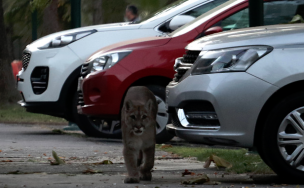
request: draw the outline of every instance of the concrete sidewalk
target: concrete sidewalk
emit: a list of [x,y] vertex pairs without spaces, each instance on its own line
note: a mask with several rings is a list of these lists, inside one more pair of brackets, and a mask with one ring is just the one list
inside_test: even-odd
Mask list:
[[[292,182],[287,185],[274,175],[261,175],[252,177],[249,175],[243,174],[239,175],[229,174],[214,167],[205,170],[202,163],[193,158],[183,158],[161,151],[156,151],[156,159],[153,173],[153,180],[150,182],[142,182],[139,184],[123,184],[123,180],[127,174],[122,155],[122,143],[118,140],[94,139],[79,135],[57,134],[51,131],[54,128],[62,128],[59,126],[50,127],[32,125],[10,125],[0,124],[1,131],[0,134],[0,188],[5,187],[61,187],[65,188],[74,187],[129,187],[133,188],[146,187],[156,188],[157,187],[186,187],[180,182],[195,177],[199,174],[207,174],[212,181],[217,181],[221,183],[220,185],[187,185],[187,187],[256,187],[297,187],[298,182]],[[58,155],[67,161],[65,165],[50,165],[49,158],[50,160],[52,150],[56,151]],[[110,160],[115,164],[109,165],[105,165],[95,164],[104,160]],[[187,169],[195,174],[192,176],[182,177],[182,173]],[[89,169],[100,172],[96,174],[82,174]]]

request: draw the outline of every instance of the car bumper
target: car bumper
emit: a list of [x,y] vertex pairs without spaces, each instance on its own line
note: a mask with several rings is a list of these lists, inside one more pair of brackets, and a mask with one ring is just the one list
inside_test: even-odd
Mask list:
[[57,117],[67,118],[66,115],[65,111],[65,107],[62,103],[58,102],[30,102],[20,101],[18,102],[22,107],[26,108],[26,110],[27,112],[43,114],[49,115]]
[[[21,70],[18,75],[19,79],[17,86],[18,90],[23,93],[24,100],[28,103],[35,102],[33,103],[39,102],[43,103],[47,102],[56,102],[59,100],[64,84],[68,78],[83,62],[74,52],[67,47],[52,49],[40,50],[29,46],[25,51],[31,54],[29,64],[26,70]],[[48,76],[47,80],[46,89],[43,93],[39,94],[35,93],[33,89],[33,84],[32,80],[33,72],[37,67],[44,67],[48,69]]]
[[123,97],[131,83],[127,79],[130,75],[129,71],[117,64],[110,69],[101,72],[97,72],[89,75],[80,82],[78,88],[83,95],[83,104],[78,106],[78,112],[85,115],[102,118],[109,119],[120,119],[120,110],[122,102]]
[[187,103],[205,101],[212,104],[220,124],[218,127],[211,129],[208,127],[194,125],[194,126],[190,128],[183,125],[179,126],[173,125],[168,125],[167,129],[175,132],[178,137],[191,141],[207,144],[229,145],[243,147],[253,147],[254,143],[254,135],[256,123],[260,112],[267,99],[277,90],[277,87],[268,83],[249,74],[244,72],[240,72],[236,73],[229,73],[209,74],[193,76],[189,76],[184,80],[177,84],[171,83],[167,86],[167,103],[169,113],[175,113],[177,109],[183,109]]

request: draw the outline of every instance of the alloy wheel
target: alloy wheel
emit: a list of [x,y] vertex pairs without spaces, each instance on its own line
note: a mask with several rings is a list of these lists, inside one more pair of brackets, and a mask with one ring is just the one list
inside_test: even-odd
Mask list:
[[281,153],[285,161],[291,166],[299,170],[304,171],[304,119],[303,121],[304,115],[304,106],[293,111],[286,116],[280,125],[278,131],[278,146]]
[[[90,120],[96,128],[96,129],[105,134],[107,134],[109,135],[117,133],[119,131],[121,131],[120,121],[108,120],[104,120],[96,118],[90,118]],[[155,96],[158,104],[158,107],[157,118],[156,118],[158,126],[156,128],[156,134],[158,134],[163,131],[167,124],[169,119],[169,116],[167,112],[166,111],[165,101],[160,98],[161,97]]]
[[156,134],[158,134],[164,130],[169,120],[169,116],[167,112],[166,111],[166,104],[164,100],[163,100],[159,97],[155,95],[157,103],[158,103],[158,109],[157,116],[156,120],[158,125],[156,128]]

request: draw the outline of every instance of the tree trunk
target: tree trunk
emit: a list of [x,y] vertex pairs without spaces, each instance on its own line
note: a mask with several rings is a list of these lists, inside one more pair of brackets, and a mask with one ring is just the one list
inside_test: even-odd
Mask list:
[[62,30],[62,27],[59,20],[58,15],[58,0],[52,0],[50,4],[44,9],[43,18],[43,23],[42,25],[43,29],[42,36],[54,33]]
[[2,0],[0,0],[0,52],[0,104],[5,104],[15,102],[18,100],[19,96],[17,91],[15,87],[15,83],[14,78],[12,73],[12,69],[10,63],[10,59],[9,55],[7,39],[5,26],[4,22],[4,18],[3,13],[4,15],[3,9],[3,5]]
[[94,0],[93,3],[93,25],[103,24],[103,17],[102,4],[102,0]]

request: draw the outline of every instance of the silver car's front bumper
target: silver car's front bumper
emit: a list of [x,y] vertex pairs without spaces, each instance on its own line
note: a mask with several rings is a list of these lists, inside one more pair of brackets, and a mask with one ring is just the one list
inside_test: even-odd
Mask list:
[[167,103],[169,110],[172,114],[172,109],[182,109],[189,101],[207,101],[212,104],[219,120],[221,126],[217,129],[201,128],[188,128],[185,126],[178,127],[173,125],[167,125],[167,129],[174,131],[178,137],[191,141],[208,144],[230,145],[244,147],[253,148],[255,127],[260,111],[267,100],[278,88],[275,86],[268,83],[245,72],[238,72],[236,73],[227,73],[209,74],[193,76],[189,76],[184,80],[177,84],[169,84],[167,87]]

